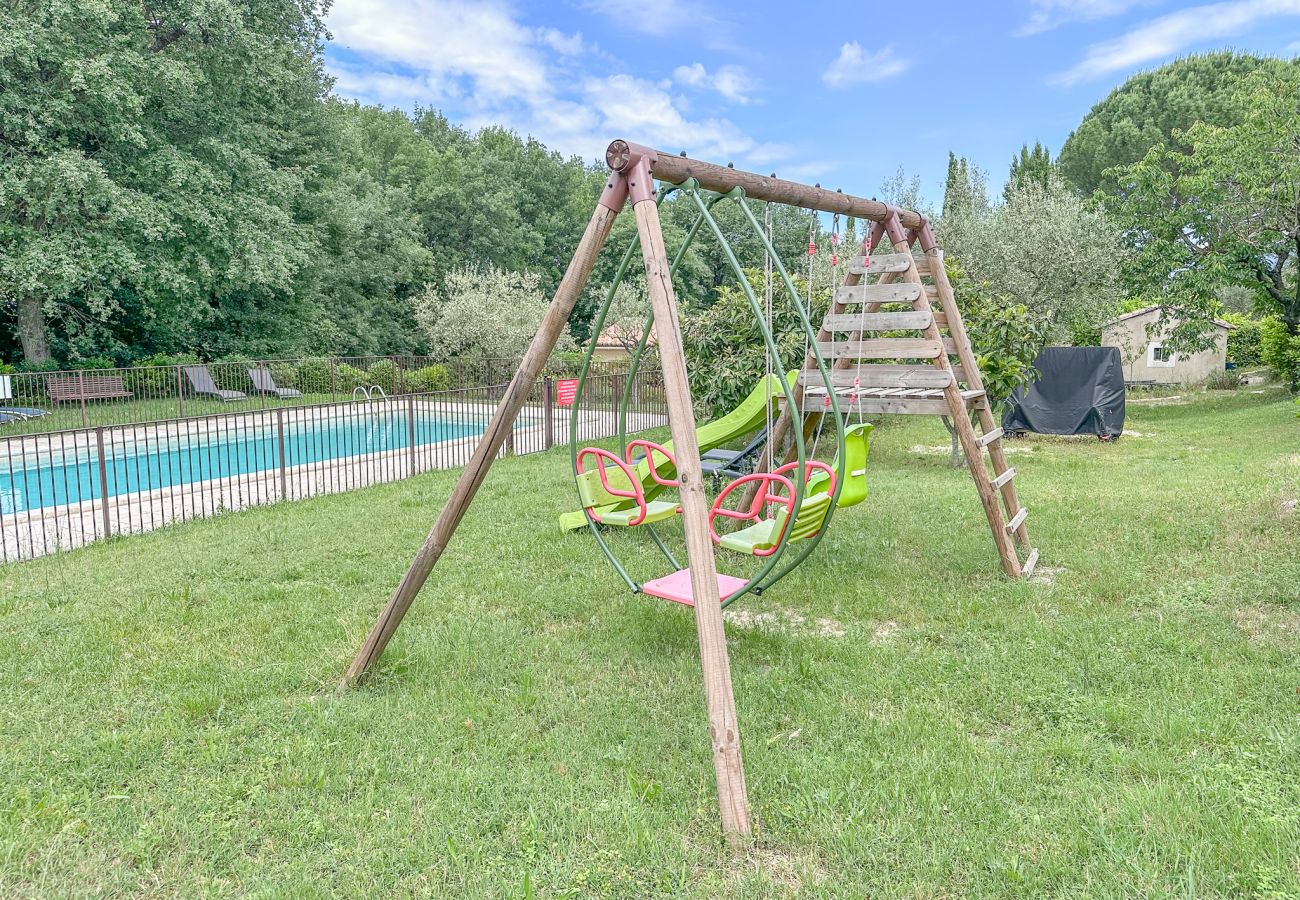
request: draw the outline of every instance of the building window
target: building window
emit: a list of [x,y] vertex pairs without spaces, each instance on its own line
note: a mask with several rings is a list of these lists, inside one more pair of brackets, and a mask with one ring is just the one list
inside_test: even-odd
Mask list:
[[1158,342],[1151,342],[1148,347],[1147,364],[1150,367],[1174,367],[1176,359],[1174,354],[1165,348]]

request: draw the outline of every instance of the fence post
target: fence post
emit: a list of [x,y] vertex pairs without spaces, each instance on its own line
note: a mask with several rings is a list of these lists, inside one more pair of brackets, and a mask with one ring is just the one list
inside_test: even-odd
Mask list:
[[410,470],[409,475],[412,476],[416,474],[417,466],[416,441],[415,412],[415,400],[414,395],[408,393],[408,435],[409,439],[408,452],[408,457]]
[[103,425],[95,428],[95,434],[100,484],[101,511],[104,534],[106,538],[111,536],[111,522],[109,510],[109,498],[107,480],[107,468],[105,454],[104,431]]
[[88,427],[84,377],[84,370],[78,370],[78,388],[81,418],[81,423],[83,428]]
[[554,443],[554,383],[549,375],[543,378],[544,405],[543,409],[544,417],[544,449],[550,450]]
[[[267,403],[267,395],[265,391],[257,390],[259,396],[261,401],[261,408],[265,410]],[[269,373],[269,365],[261,361],[254,360],[254,369],[257,370],[265,367]]]
[[287,498],[286,453],[284,431],[284,412],[283,407],[277,407],[276,411],[279,472],[279,492],[281,501]]
[[175,367],[175,376],[178,404],[178,418],[184,418],[183,392],[182,369],[179,365]]
[[330,388],[331,398],[331,403],[337,403],[336,379],[337,373],[337,364],[334,358],[330,356],[329,360],[330,368],[330,378],[331,384]]

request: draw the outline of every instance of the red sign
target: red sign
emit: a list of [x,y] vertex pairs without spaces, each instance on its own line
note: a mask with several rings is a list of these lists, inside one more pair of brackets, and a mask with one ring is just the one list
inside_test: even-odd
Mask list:
[[578,386],[578,379],[558,379],[556,382],[556,401],[557,405],[562,407],[571,406],[574,402],[576,398]]

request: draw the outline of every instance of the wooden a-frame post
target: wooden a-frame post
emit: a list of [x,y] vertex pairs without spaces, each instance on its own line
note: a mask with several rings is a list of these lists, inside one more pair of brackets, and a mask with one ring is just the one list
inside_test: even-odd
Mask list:
[[746,843],[751,827],[713,549],[708,526],[708,509],[676,301],[654,193],[650,153],[614,153],[617,141],[609,153],[612,173],[595,211],[539,328],[470,460],[425,541],[357,653],[338,688],[343,691],[355,684],[378,660],[448,544],[502,446],[586,284],[592,267],[630,193],[642,246],[661,357],[671,430],[675,445],[697,627],[722,827],[729,843]]
[[709,503],[707,499],[676,300],[670,277],[670,263],[663,239],[648,155],[642,148],[629,148],[627,155],[609,159],[612,168],[626,172],[641,244],[660,355],[679,485],[679,500],[682,510],[715,773],[723,832],[732,843],[741,843],[751,832],[750,818],[714,554],[708,519]]

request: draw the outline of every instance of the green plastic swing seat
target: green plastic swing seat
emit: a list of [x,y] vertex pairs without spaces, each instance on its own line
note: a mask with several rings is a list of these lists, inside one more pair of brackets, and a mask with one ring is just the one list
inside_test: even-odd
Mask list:
[[[763,520],[745,528],[721,536],[719,544],[727,549],[752,555],[772,550],[778,543],[788,518],[788,511],[783,507],[770,519]],[[789,534],[788,542],[795,542],[813,536],[820,531],[831,505],[829,495],[823,491],[803,499]]]
[[[637,525],[657,523],[674,517],[681,511],[676,502],[663,500],[651,500],[646,503],[645,516],[638,521]],[[641,510],[636,507],[624,510],[604,510],[599,513],[599,520],[601,524],[623,527],[627,527],[640,516]]]

